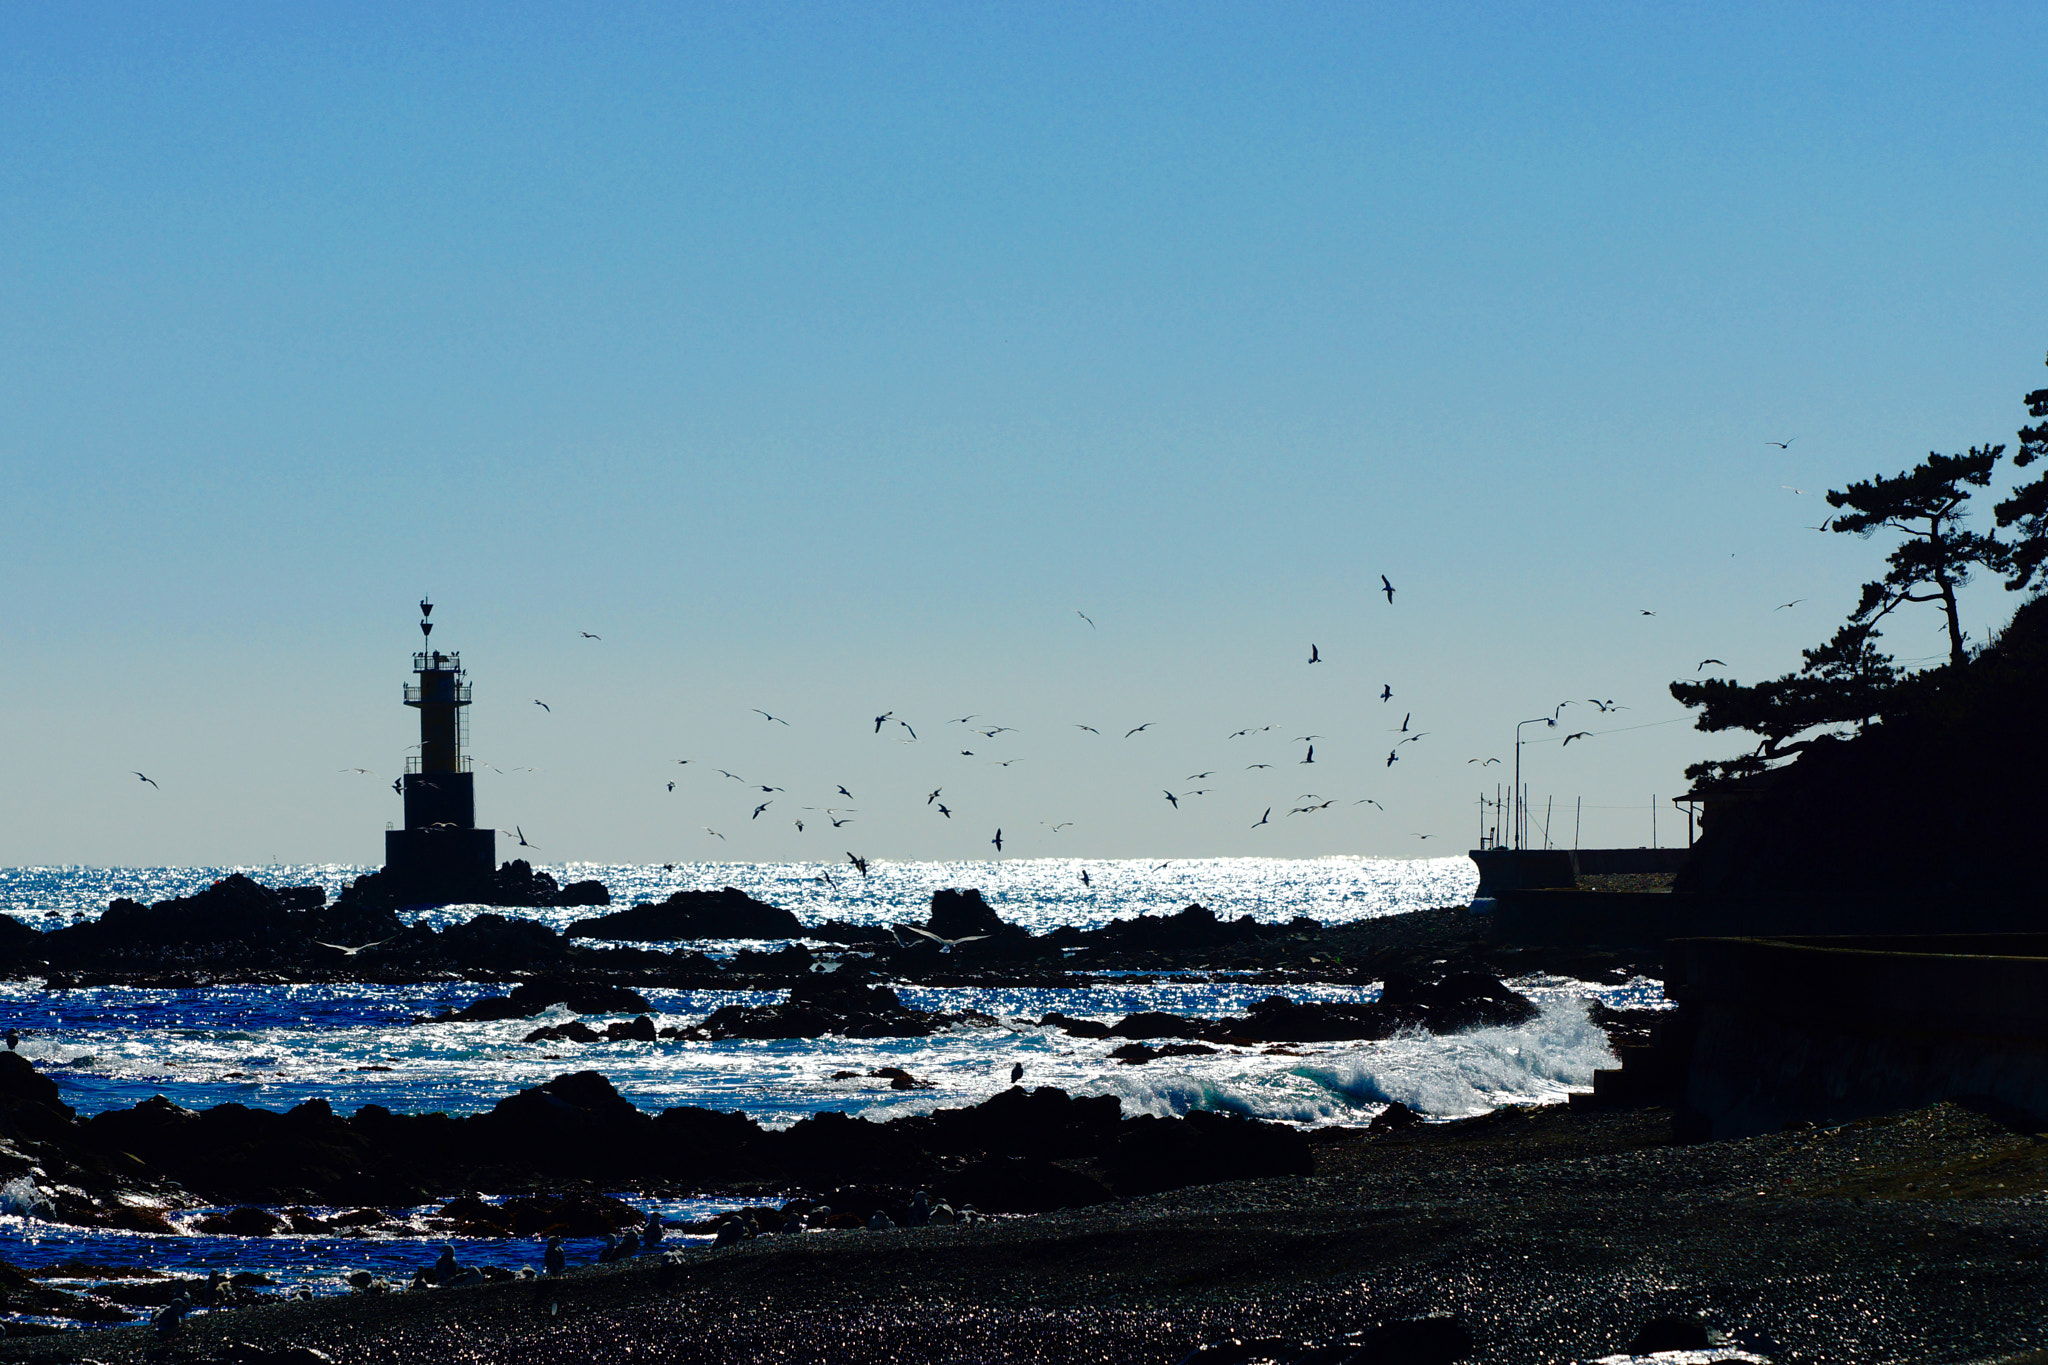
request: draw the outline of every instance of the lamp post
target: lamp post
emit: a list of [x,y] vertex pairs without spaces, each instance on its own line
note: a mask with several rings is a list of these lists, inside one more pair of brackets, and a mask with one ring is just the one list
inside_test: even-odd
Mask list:
[[1541,722],[1553,728],[1557,723],[1554,716],[1545,716],[1519,722],[1515,728],[1514,786],[1511,797],[1514,806],[1513,815],[1513,838],[1515,851],[1521,851],[1524,841],[1520,771],[1520,760],[1522,741],[1521,730],[1524,725]]

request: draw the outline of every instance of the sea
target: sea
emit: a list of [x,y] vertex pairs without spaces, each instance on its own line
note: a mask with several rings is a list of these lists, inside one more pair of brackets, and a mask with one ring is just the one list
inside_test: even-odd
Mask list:
[[[1363,1124],[1395,1100],[1436,1121],[1471,1116],[1508,1104],[1557,1102],[1615,1063],[1605,1035],[1587,1018],[1590,999],[1621,1007],[1662,1007],[1661,983],[1643,978],[1614,985],[1546,976],[1510,981],[1541,1006],[1529,1023],[1442,1036],[1415,1032],[1380,1041],[1299,1045],[1293,1057],[1234,1051],[1126,1065],[1108,1056],[1114,1041],[1079,1039],[1032,1022],[1050,1012],[1109,1021],[1142,1009],[1213,1018],[1238,1013],[1276,989],[1225,973],[1108,974],[1083,989],[897,987],[906,1005],[990,1014],[1002,1022],[920,1038],[522,1043],[528,1031],[573,1017],[560,1005],[538,1019],[445,1024],[426,1020],[507,985],[485,981],[410,986],[286,985],[204,990],[93,988],[48,992],[37,978],[0,982],[0,1017],[23,1035],[20,1050],[58,1084],[65,1100],[84,1116],[162,1096],[191,1109],[226,1103],[282,1110],[318,1097],[345,1114],[371,1102],[399,1112],[471,1113],[564,1072],[598,1070],[644,1111],[683,1105],[744,1112],[767,1126],[784,1126],[831,1109],[877,1120],[978,1103],[1006,1087],[1018,1062],[1026,1084],[1119,1098],[1127,1115],[1223,1110],[1307,1128]],[[935,889],[975,887],[1003,919],[1038,933],[1204,904],[1222,918],[1283,922],[1301,914],[1335,924],[1471,901],[1477,875],[1469,859],[1064,860],[871,863],[867,875],[844,863],[543,864],[559,881],[602,880],[617,906],[726,885],[790,910],[804,923],[922,921]],[[406,1277],[437,1255],[444,1238],[426,1230],[427,1205],[400,1232],[325,1238],[242,1238],[196,1232],[203,1210],[175,1218],[182,1235],[115,1233],[57,1225],[32,1178],[0,1184],[0,1260],[34,1273],[72,1262],[203,1275],[214,1269],[263,1274],[284,1292],[345,1293],[350,1271]],[[332,895],[369,867],[321,864],[160,868],[30,867],[0,869],[0,911],[44,930],[95,918],[116,896],[147,902],[190,893],[236,871],[271,885],[324,885]],[[647,989],[657,1025],[693,1026],[724,1004],[774,1002],[775,993]],[[484,912],[519,915],[559,928],[592,911],[441,905],[402,910],[400,919],[441,927]],[[457,1246],[465,1262],[537,1267],[539,1247],[509,1242]],[[696,1222],[732,1203],[712,1197],[635,1201],[675,1222]],[[1289,984],[1294,999],[1370,1002],[1378,983]],[[784,941],[724,941],[644,946],[701,950],[716,958]],[[900,1067],[934,1088],[899,1092],[869,1072]],[[570,1244],[571,1260],[595,1257],[596,1245]]]

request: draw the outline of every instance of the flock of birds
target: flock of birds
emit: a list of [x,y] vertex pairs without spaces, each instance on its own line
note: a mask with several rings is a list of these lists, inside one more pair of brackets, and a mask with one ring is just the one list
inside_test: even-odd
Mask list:
[[[836,830],[855,823],[855,796],[847,785],[836,783],[830,796],[843,798],[848,804],[807,805],[796,808],[790,823],[801,834],[823,822]],[[751,789],[757,798],[746,815],[748,823],[762,819],[789,793],[782,785],[755,781],[724,768],[711,768],[721,778]],[[1428,739],[1433,732],[1413,728],[1414,713],[1407,710],[1391,733],[1399,736],[1387,751],[1382,767],[1389,770],[1402,760],[1405,747]],[[900,730],[905,744],[923,742],[913,721],[887,708],[872,717],[872,735],[879,736],[889,729]],[[1332,810],[1342,798],[1310,792],[1297,795],[1281,816],[1283,820]],[[1016,727],[986,723],[978,713],[948,719],[944,724],[961,726],[986,741],[1017,732]],[[1182,802],[1211,795],[1218,787],[1197,786],[1178,790],[1162,786],[1161,798],[1177,811]],[[1304,746],[1295,767],[1317,764],[1316,742],[1324,735],[1310,733],[1292,737],[1290,742]],[[925,797],[925,804],[937,817],[950,821],[956,816],[940,785]],[[1159,722],[1149,720],[1112,734],[1128,742],[1149,734]],[[1225,740],[1251,739],[1274,730],[1272,725],[1247,726],[1226,734]],[[1603,715],[1629,710],[1612,699],[1587,698],[1584,703]],[[1248,829],[1270,828],[1279,805],[1267,805]],[[761,708],[751,708],[766,724],[792,727],[792,720]],[[1398,589],[1383,573],[1377,591],[1392,608]],[[513,830],[501,831],[521,848],[538,849],[516,824]],[[1305,665],[1318,666],[1326,661],[1318,642],[1309,642]],[[1563,736],[1560,748],[1596,736],[1592,730],[1575,730]],[[1187,783],[1205,783],[1215,779],[1219,769],[1205,769],[1181,779]],[[869,859],[849,851],[846,859],[864,877],[869,874]],[[1007,842],[1003,826],[997,826],[988,842],[1000,856]],[[1553,729],[1559,725],[1564,708],[1578,703],[1566,700],[1543,720]],[[1465,764],[1485,768],[1502,764],[1498,756],[1468,758]],[[1102,738],[1105,732],[1092,724],[1072,722],[1072,729]],[[1395,695],[1392,683],[1383,683],[1376,696],[1383,705],[1391,702]],[[1370,796],[1346,802],[1353,806],[1369,805],[1384,813],[1385,805]],[[1038,821],[1055,835],[1072,825],[1073,821]],[[1725,661],[1709,656],[1696,665],[1696,674],[1716,665],[1726,667]],[[1092,632],[1100,627],[1085,611],[1073,612]],[[984,760],[1004,769],[1022,760],[1017,757]],[[156,780],[139,771],[129,770],[139,781],[161,790]],[[1808,599],[1796,598],[1773,607],[1774,612],[1794,608]],[[603,642],[600,634],[582,629],[576,633],[584,641]],[[1243,764],[1244,771],[1271,770],[1273,762]],[[726,842],[727,833],[705,825],[704,834]],[[554,708],[546,701],[535,697],[531,703],[550,716]],[[1796,438],[1766,443],[1786,450]],[[1430,832],[1410,831],[1419,842],[1434,837]],[[341,771],[367,775],[371,770],[355,766]],[[1829,520],[1808,529],[1825,532],[1831,528]],[[1653,618],[1658,612],[1644,607],[1638,615]],[[961,749],[961,756],[979,757],[976,749]],[[678,783],[667,779],[666,792],[675,793]],[[1799,495],[1807,490],[1784,484],[1786,490]],[[692,759],[676,759],[677,765],[690,765]],[[393,791],[403,791],[400,783],[393,781]]]

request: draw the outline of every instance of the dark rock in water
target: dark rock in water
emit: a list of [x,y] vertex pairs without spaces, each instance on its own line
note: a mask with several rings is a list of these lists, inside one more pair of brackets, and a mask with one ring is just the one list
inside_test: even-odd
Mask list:
[[1107,1038],[1110,1034],[1111,1026],[1096,1020],[1077,1019],[1055,1011],[1046,1014],[1037,1022],[1040,1027],[1058,1027],[1071,1036],[1087,1038]]
[[197,1224],[199,1231],[210,1234],[249,1237],[272,1236],[286,1227],[285,1220],[263,1209],[247,1206],[234,1209],[225,1214],[208,1215]]
[[1007,927],[993,909],[986,904],[978,888],[964,890],[942,889],[934,891],[926,928],[943,938],[956,939],[972,935],[996,935]]
[[650,1016],[642,1014],[627,1022],[615,1022],[607,1026],[606,1036],[609,1041],[634,1041],[653,1042],[657,1040],[657,1030]]
[[1107,1036],[1141,1039],[1166,1038],[1223,1040],[1231,1036],[1227,1027],[1215,1021],[1194,1019],[1161,1011],[1143,1011],[1128,1015],[1109,1028]]
[[941,1183],[940,1192],[954,1205],[971,1204],[986,1212],[1030,1214],[1103,1203],[1115,1198],[1110,1189],[1094,1178],[1038,1157],[992,1157],[972,1164]]
[[946,1155],[985,1153],[1001,1156],[1030,1156],[1051,1159],[1096,1155],[1114,1143],[1121,1121],[1121,1101],[1110,1095],[1076,1099],[1055,1086],[1028,1090],[1013,1086],[970,1108],[943,1108],[921,1117],[895,1121],[916,1135],[927,1150]]
[[744,949],[735,954],[726,967],[727,974],[735,976],[800,976],[809,972],[815,961],[814,955],[801,943],[792,943],[772,952]]
[[855,1038],[922,1036],[965,1022],[993,1025],[995,1021],[987,1015],[914,1010],[903,1006],[895,991],[885,986],[865,984],[841,972],[805,980],[791,989],[786,1003],[766,1006],[724,1006],[707,1018],[700,1030],[708,1039],[821,1037],[829,1034]]
[[1675,1350],[1698,1351],[1708,1349],[1711,1344],[1708,1331],[1700,1319],[1691,1315],[1671,1314],[1652,1319],[1641,1326],[1627,1347],[1628,1354],[1639,1355]]
[[1064,926],[1047,935],[1050,942],[1062,948],[1084,946],[1123,952],[1150,952],[1219,947],[1316,930],[1321,926],[1314,920],[1299,917],[1287,925],[1261,925],[1248,914],[1234,921],[1223,921],[1205,907],[1195,903],[1172,915],[1115,920],[1093,931]]
[[388,957],[416,965],[521,971],[558,969],[568,956],[568,940],[541,923],[486,912],[437,932],[418,925],[401,932],[383,951]]
[[593,878],[568,884],[555,894],[551,904],[560,907],[597,906],[608,906],[611,902],[610,893],[603,883]]
[[1242,1036],[1260,1042],[1308,1042],[1387,1038],[1397,1031],[1404,1021],[1380,1005],[1312,1002],[1298,1003],[1276,994],[1255,1003],[1243,1020],[1225,1021]]
[[869,1072],[868,1077],[889,1080],[893,1090],[936,1089],[936,1083],[928,1080],[919,1080],[902,1068],[893,1066],[886,1066]]
[[1368,1125],[1368,1131],[1373,1132],[1395,1131],[1422,1123],[1423,1118],[1402,1102],[1394,1101],[1384,1110],[1373,1118]]
[[861,945],[894,946],[896,937],[886,928],[875,925],[860,925],[841,920],[829,920],[810,927],[806,932],[806,937],[822,942],[844,945]]
[[1293,1128],[1234,1115],[1197,1110],[1177,1120],[1144,1116],[1125,1123],[1105,1164],[1114,1190],[1121,1195],[1145,1194],[1191,1185],[1283,1175],[1307,1175],[1313,1172],[1313,1157],[1305,1135]]
[[594,1043],[604,1039],[605,1035],[579,1020],[572,1020],[560,1025],[537,1029],[524,1036],[522,1041],[526,1043],[553,1041],[571,1041],[581,1043]]
[[506,997],[483,997],[460,1010],[442,1014],[436,1022],[475,1022],[531,1017],[558,1003],[578,1014],[644,1013],[653,1009],[645,997],[635,990],[607,982],[585,982],[562,978],[543,978],[522,983]]
[[1390,974],[1385,980],[1379,1005],[1437,1033],[1449,1033],[1477,1027],[1519,1024],[1535,1017],[1540,1012],[1534,1003],[1505,986],[1500,980],[1482,972],[1457,972],[1431,985],[1401,974]]
[[651,941],[746,938],[755,939],[783,939],[804,937],[804,926],[791,912],[755,899],[728,886],[719,891],[678,891],[661,904],[643,903],[613,914],[576,920],[565,931],[571,937]]

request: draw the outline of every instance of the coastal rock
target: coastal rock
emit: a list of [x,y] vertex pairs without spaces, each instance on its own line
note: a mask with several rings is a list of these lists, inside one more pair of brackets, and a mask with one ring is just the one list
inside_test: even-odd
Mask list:
[[1369,1132],[1397,1131],[1424,1122],[1420,1115],[1400,1101],[1393,1101],[1380,1113],[1373,1118],[1367,1126]]
[[263,1209],[245,1206],[234,1209],[225,1214],[212,1214],[200,1220],[196,1227],[203,1233],[244,1237],[264,1237],[273,1235],[286,1227],[285,1220]]
[[1109,1188],[1093,1177],[1036,1157],[1009,1156],[989,1158],[972,1164],[941,1183],[940,1191],[952,1205],[971,1204],[985,1212],[1029,1214],[1104,1203],[1115,1197]]
[[1667,1351],[1705,1351],[1712,1345],[1707,1327],[1698,1317],[1684,1314],[1667,1314],[1647,1321],[1639,1328],[1626,1349],[1629,1355],[1646,1355]]
[[680,890],[661,903],[639,903],[627,910],[573,921],[566,932],[569,937],[649,941],[717,939],[785,939],[804,937],[802,923],[791,912],[752,898],[735,888],[727,887],[718,891]]
[[866,984],[841,972],[808,979],[791,988],[785,1003],[765,1006],[724,1006],[708,1017],[698,1031],[707,1039],[820,1037],[830,1035],[858,1038],[923,1036],[966,1022],[992,1025],[996,1022],[989,1015],[913,1010],[903,1005],[893,988]]
[[462,1009],[441,1014],[436,1022],[464,1022],[491,1021],[535,1016],[560,1003],[579,1015],[618,1013],[644,1013],[653,1009],[644,996],[632,989],[605,981],[587,982],[564,978],[544,978],[522,983],[505,996],[484,996]]
[[941,889],[933,893],[926,928],[943,938],[957,939],[972,935],[997,935],[1008,927],[984,900],[978,887],[965,890]]
[[1286,1126],[1219,1112],[1196,1110],[1177,1120],[1143,1116],[1123,1124],[1105,1164],[1113,1189],[1123,1197],[1188,1186],[1273,1176],[1312,1174],[1313,1158],[1307,1139],[1300,1131]]
[[1320,928],[1319,922],[1301,916],[1284,925],[1262,925],[1248,914],[1234,921],[1223,921],[1203,905],[1191,904],[1175,914],[1114,920],[1093,931],[1064,926],[1047,935],[1049,941],[1062,948],[1079,947],[1121,952],[1155,952],[1218,947],[1312,932]]
[[1453,973],[1432,984],[1410,977],[1392,974],[1385,980],[1379,1004],[1382,1008],[1438,1033],[1451,1033],[1478,1027],[1520,1024],[1540,1013],[1534,1003],[1484,972],[1469,971]]
[[1050,1159],[1092,1156],[1108,1150],[1115,1140],[1122,1120],[1120,1099],[1112,1095],[1076,1098],[1056,1087],[1025,1088],[1013,1086],[970,1108],[942,1108],[920,1117],[895,1121],[914,1133],[929,1151],[951,1155],[982,1153],[999,1156],[1032,1156]]
[[611,902],[609,890],[603,883],[593,878],[564,885],[554,896],[551,903],[558,907],[608,906]]

